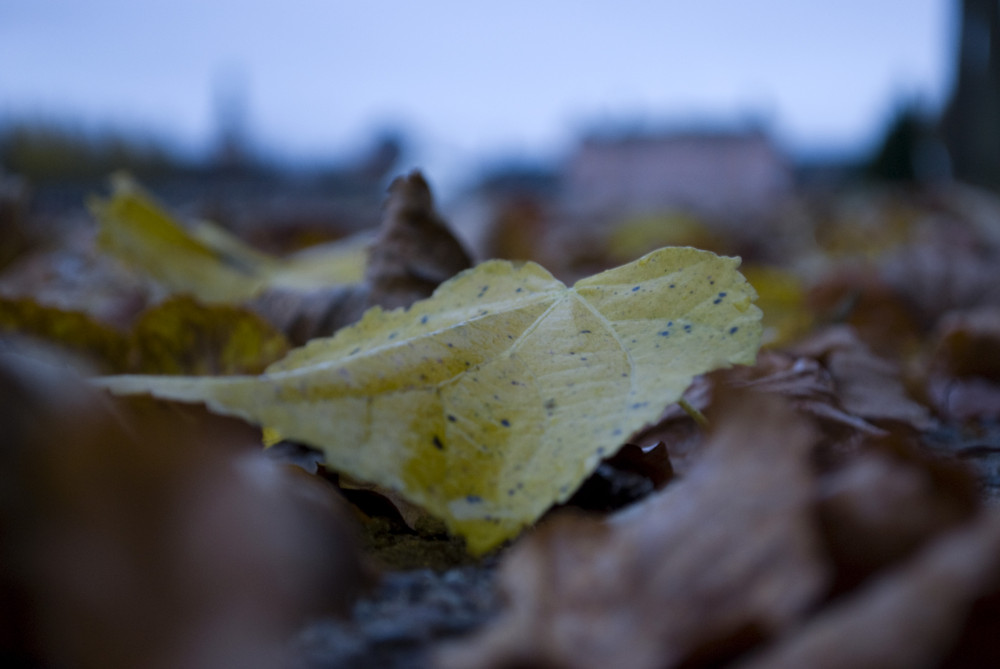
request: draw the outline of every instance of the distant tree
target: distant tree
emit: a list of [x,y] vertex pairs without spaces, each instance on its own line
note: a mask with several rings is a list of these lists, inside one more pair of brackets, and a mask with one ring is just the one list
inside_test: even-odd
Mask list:
[[942,121],[942,129],[951,160],[953,175],[960,180],[1000,191],[1000,3],[996,0],[963,0],[956,85]]
[[888,124],[883,140],[865,166],[865,172],[868,177],[879,181],[926,183],[946,178],[949,172],[948,155],[942,144],[935,120],[915,103],[903,105]]

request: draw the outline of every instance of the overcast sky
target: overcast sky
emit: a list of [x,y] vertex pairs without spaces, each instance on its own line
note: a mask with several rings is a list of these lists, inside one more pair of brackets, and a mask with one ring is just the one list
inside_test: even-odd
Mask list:
[[945,99],[951,84],[956,3],[948,0],[605,0],[509,0],[489,3],[465,0],[0,0],[0,118],[31,113],[148,127],[194,146],[209,140],[216,126],[218,91],[228,85],[244,92],[247,128],[263,147],[290,155],[328,155],[355,149],[378,128],[395,124],[414,133],[425,162],[484,155],[536,155],[564,148],[581,130],[602,121],[659,123],[735,122],[752,117],[761,119],[787,147],[797,150],[832,147],[856,148],[870,142],[900,99],[916,98],[935,108]]

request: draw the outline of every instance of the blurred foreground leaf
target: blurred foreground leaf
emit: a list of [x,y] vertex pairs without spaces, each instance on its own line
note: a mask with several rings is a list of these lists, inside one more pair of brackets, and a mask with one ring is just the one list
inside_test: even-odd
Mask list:
[[296,350],[257,377],[214,379],[140,377],[105,378],[99,383],[117,393],[148,393],[174,399],[206,402],[212,409],[276,428],[287,437],[323,448],[329,465],[352,476],[391,488],[445,520],[450,530],[465,537],[472,553],[489,550],[539,517],[553,503],[567,499],[601,459],[621,446],[630,433],[656,418],[666,405],[678,399],[696,374],[736,363],[753,363],[761,337],[760,312],[752,303],[756,293],[736,270],[739,260],[689,248],[666,248],[624,266],[582,280],[570,289],[534,263],[487,262],[454,278],[408,310],[370,309],[358,324]]

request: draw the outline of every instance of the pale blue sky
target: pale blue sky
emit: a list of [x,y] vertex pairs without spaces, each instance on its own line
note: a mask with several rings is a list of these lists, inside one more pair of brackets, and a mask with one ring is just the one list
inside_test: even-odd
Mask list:
[[752,115],[763,119],[786,145],[797,150],[834,146],[854,148],[872,140],[900,97],[914,96],[938,107],[951,84],[955,3],[948,0],[722,0],[604,1],[511,0],[486,3],[467,0],[278,0],[0,0],[0,117],[25,113],[73,115],[92,123],[119,121],[155,129],[194,145],[209,139],[215,126],[214,91],[226,77],[243,81],[249,130],[266,148],[294,155],[327,155],[357,148],[378,127],[397,122],[416,134],[424,161],[451,161],[452,167],[473,155],[559,151],[583,128],[602,120],[640,120],[652,123],[705,119],[734,122]]

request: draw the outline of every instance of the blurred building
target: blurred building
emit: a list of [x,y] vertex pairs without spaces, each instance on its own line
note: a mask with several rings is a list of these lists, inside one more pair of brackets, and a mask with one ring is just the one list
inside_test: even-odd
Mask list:
[[592,138],[584,141],[570,160],[565,172],[564,192],[568,209],[593,215],[634,215],[672,210],[683,210],[713,218],[766,213],[790,193],[793,184],[792,171],[784,156],[763,132],[753,130],[744,132],[697,132],[615,138]]

